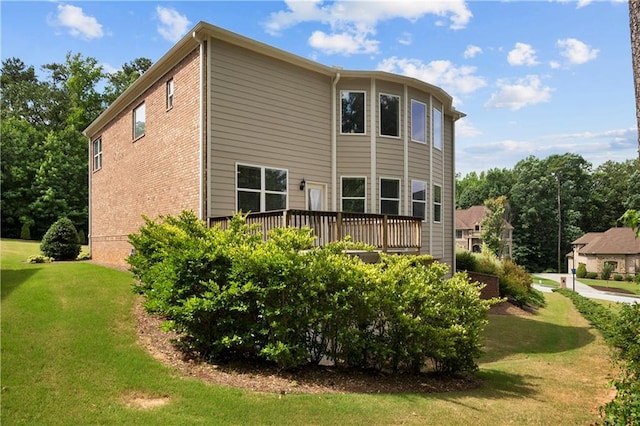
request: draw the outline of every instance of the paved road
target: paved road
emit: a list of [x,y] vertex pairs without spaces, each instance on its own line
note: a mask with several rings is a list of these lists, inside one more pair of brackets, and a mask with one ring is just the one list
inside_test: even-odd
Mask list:
[[[575,291],[585,297],[590,298],[631,304],[632,303],[640,303],[640,296],[629,296],[597,290],[575,279]],[[574,287],[573,279],[571,274],[544,273],[534,274],[534,275],[561,283],[561,277],[566,277],[567,289],[573,289]],[[551,292],[551,288],[538,285],[537,284],[534,276],[534,288],[544,292]]]

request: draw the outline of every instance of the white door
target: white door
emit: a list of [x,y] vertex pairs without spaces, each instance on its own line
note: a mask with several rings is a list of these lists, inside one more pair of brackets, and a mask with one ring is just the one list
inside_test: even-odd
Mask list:
[[326,184],[311,183],[307,183],[306,188],[306,209],[313,211],[324,211],[327,209],[326,202]]

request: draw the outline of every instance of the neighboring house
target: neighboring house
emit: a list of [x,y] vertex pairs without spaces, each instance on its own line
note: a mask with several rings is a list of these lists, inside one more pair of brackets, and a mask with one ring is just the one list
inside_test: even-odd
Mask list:
[[635,238],[635,233],[632,228],[611,228],[604,232],[590,232],[572,242],[573,251],[567,255],[569,272],[573,268],[577,268],[580,263],[585,264],[587,271],[600,273],[604,264],[608,263],[614,266],[613,272],[621,274],[634,274],[640,272],[640,239]]
[[[92,257],[99,261],[122,264],[131,251],[127,236],[144,224],[141,215],[153,217],[190,210],[211,223],[237,211],[268,212],[314,211],[401,215],[416,223],[417,249],[453,266],[454,258],[454,122],[465,115],[452,107],[452,98],[440,88],[412,78],[378,71],[350,71],[323,65],[208,24],[201,22],[147,71],[84,131],[90,142],[89,242]],[[355,217],[342,222],[355,223]]]
[[[478,253],[480,252],[483,244],[482,237],[482,220],[490,210],[485,206],[473,206],[466,209],[458,209],[455,213],[455,236],[456,246],[465,250]],[[511,257],[513,246],[513,226],[505,220],[504,225],[504,231],[503,240],[505,245],[503,257]]]

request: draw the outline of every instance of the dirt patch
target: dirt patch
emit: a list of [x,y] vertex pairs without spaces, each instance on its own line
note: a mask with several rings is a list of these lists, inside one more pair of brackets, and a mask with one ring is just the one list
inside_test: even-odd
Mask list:
[[637,295],[633,292],[625,289],[617,288],[602,286],[592,285],[588,286],[594,289],[606,292],[624,294],[636,296],[634,295]]
[[172,344],[170,340],[180,337],[175,333],[162,332],[160,328],[162,320],[147,313],[142,306],[142,297],[135,302],[135,315],[140,345],[144,346],[154,358],[175,369],[184,377],[190,377],[220,385],[246,389],[254,391],[284,394],[295,393],[317,394],[322,393],[426,393],[460,391],[482,387],[482,381],[473,375],[460,375],[449,377],[429,373],[417,374],[390,374],[333,367],[316,366],[283,372],[269,365],[240,362],[225,364],[211,364],[184,353]]
[[526,309],[520,308],[516,306],[509,302],[502,302],[492,306],[488,312],[489,315],[519,315],[517,316],[526,315],[532,315],[533,311],[530,309]]
[[128,407],[143,410],[147,410],[160,407],[165,405],[170,402],[170,398],[166,396],[154,396],[148,395],[141,393],[133,393],[124,397],[124,405]]

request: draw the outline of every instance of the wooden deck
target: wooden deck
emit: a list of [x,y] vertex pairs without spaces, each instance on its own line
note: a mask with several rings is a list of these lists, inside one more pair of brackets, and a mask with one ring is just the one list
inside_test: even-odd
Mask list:
[[[328,243],[340,240],[346,236],[350,236],[352,241],[371,245],[384,252],[402,251],[419,252],[421,247],[421,233],[422,223],[420,218],[405,216],[357,213],[297,210],[282,210],[249,214],[246,220],[247,224],[261,224],[261,230],[265,239],[269,230],[280,227],[311,228],[316,238],[314,246],[322,246]],[[217,225],[224,229],[228,226],[230,216],[209,218],[209,226]]]

